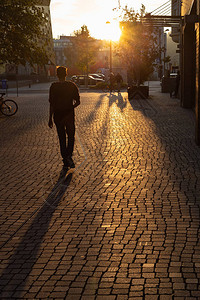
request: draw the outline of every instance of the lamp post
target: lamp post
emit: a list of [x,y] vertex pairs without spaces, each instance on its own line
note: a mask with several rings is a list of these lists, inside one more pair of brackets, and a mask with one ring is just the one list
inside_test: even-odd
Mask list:
[[[112,41],[110,36],[110,75],[112,72]],[[107,20],[106,24],[110,24],[109,20],[108,22]]]
[[164,50],[163,48],[164,54],[164,77],[166,74],[165,75],[166,71],[166,69],[165,71],[166,65],[166,58],[167,44],[167,37],[168,39],[167,33],[169,30],[170,29],[166,29],[164,32]]

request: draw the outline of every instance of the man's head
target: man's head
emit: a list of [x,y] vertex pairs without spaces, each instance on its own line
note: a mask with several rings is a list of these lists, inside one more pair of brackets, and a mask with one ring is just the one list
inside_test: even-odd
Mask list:
[[67,69],[65,67],[61,66],[62,67],[58,67],[57,70],[57,77],[60,79],[65,79],[65,78],[67,74]]

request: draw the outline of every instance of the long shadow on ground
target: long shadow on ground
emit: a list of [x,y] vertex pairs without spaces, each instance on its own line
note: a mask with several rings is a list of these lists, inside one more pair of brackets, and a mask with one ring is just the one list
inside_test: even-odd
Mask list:
[[72,175],[70,172],[66,177],[60,176],[58,180],[54,186],[46,200],[42,208],[36,210],[37,215],[35,217],[20,243],[13,254],[12,254],[7,266],[3,272],[0,278],[0,299],[9,298],[20,298],[21,292],[23,292],[30,273],[37,259],[38,253],[42,242],[44,237],[48,230],[50,222],[55,211],[66,191],[72,179]]

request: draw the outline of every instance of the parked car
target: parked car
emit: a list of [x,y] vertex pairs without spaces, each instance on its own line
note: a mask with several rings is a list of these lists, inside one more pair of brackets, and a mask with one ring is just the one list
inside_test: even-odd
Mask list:
[[105,75],[104,74],[94,73],[95,74],[90,74],[88,75],[98,79],[99,78],[105,80]]
[[101,78],[93,75],[89,75],[88,78],[89,78],[89,82],[91,82],[91,84],[95,83],[96,84],[100,82],[104,82],[104,79]]
[[[86,83],[86,79],[87,75],[73,75],[71,78],[71,80],[77,84],[78,85],[85,85]],[[95,85],[100,82],[104,82],[105,81],[101,78],[92,76],[93,75],[88,75],[88,85]]]
[[71,78],[71,80],[77,84],[78,85],[84,85],[85,84],[86,76],[84,75],[73,75]]

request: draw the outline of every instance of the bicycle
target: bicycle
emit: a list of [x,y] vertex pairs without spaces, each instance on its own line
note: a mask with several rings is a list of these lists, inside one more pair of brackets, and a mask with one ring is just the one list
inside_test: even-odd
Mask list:
[[3,115],[9,116],[13,116],[18,111],[18,107],[17,103],[13,100],[9,99],[4,100],[4,97],[5,93],[0,93],[1,97],[0,95],[0,110]]

